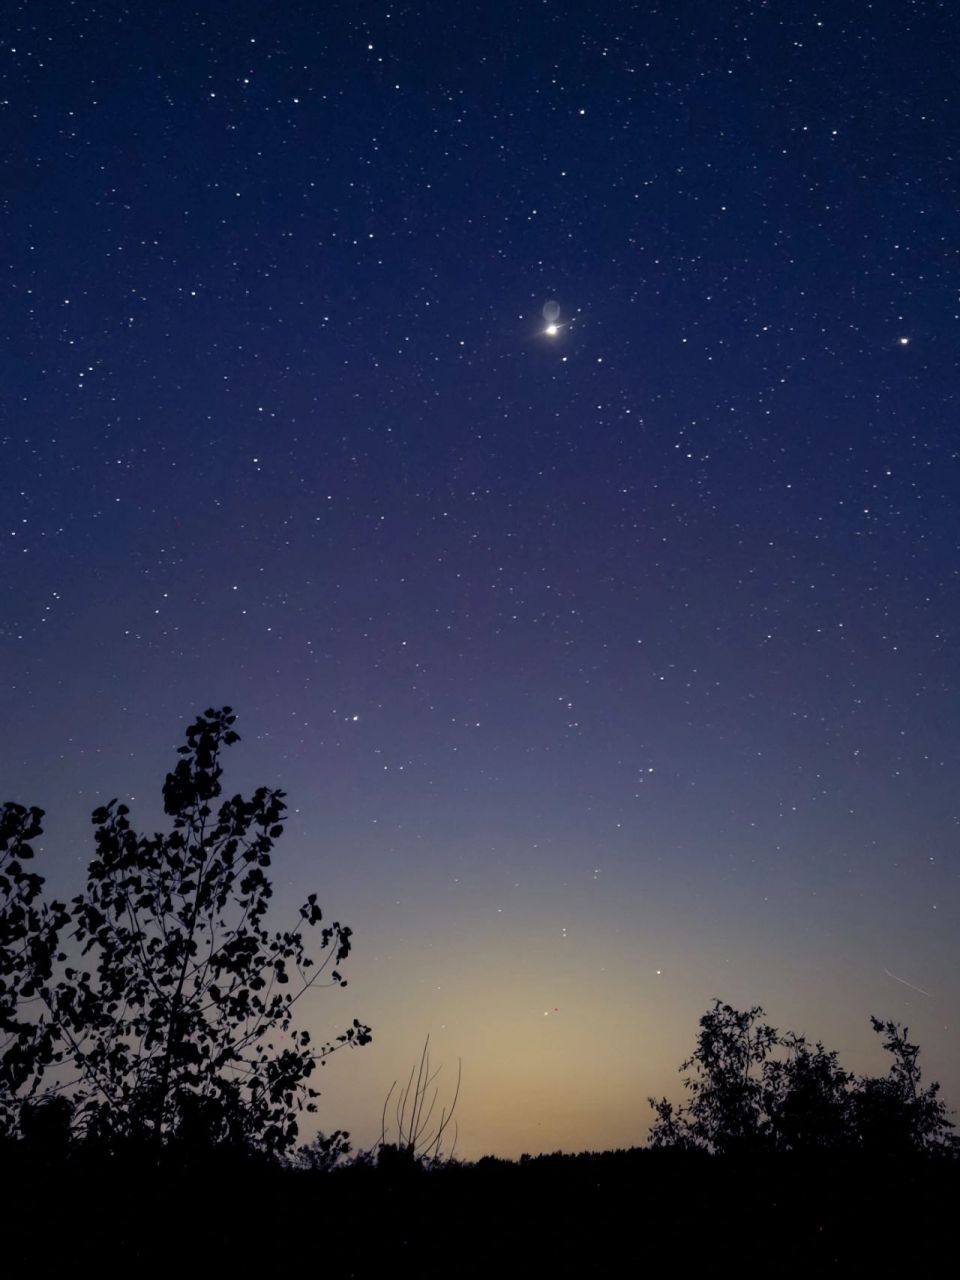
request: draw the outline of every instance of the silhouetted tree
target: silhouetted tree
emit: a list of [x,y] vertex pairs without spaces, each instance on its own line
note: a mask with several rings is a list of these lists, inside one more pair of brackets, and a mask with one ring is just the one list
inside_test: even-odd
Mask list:
[[23,867],[35,857],[32,843],[42,832],[42,810],[8,802],[0,810],[0,1135],[16,1134],[25,1102],[36,1097],[49,1068],[63,1058],[56,1026],[45,1016],[41,993],[51,981],[54,963],[65,958],[59,947],[59,936],[69,917],[63,903],[55,902],[48,905],[39,901],[44,878]]
[[764,1011],[758,1006],[742,1013],[719,1001],[700,1018],[696,1050],[679,1068],[689,1073],[684,1080],[690,1101],[676,1110],[667,1100],[649,1100],[659,1118],[650,1132],[653,1146],[679,1146],[730,1154],[754,1149],[769,1142],[769,1125],[764,1109],[763,1065],[779,1038],[775,1029],[759,1021]]
[[917,1061],[919,1049],[907,1040],[907,1029],[871,1017],[872,1028],[884,1037],[884,1047],[895,1059],[887,1078],[854,1077],[839,1066],[837,1054],[792,1032],[783,1035],[760,1020],[765,1012],[758,1006],[742,1013],[718,1001],[701,1018],[696,1050],[682,1065],[689,1101],[678,1106],[665,1099],[648,1099],[657,1116],[650,1135],[651,1146],[729,1154],[839,1150],[883,1154],[956,1153],[957,1140],[937,1083],[923,1089]]
[[[188,728],[180,760],[163,786],[164,808],[173,821],[169,834],[135,835],[125,806],[113,801],[93,812],[97,854],[88,869],[86,888],[67,908],[55,902],[46,912],[35,905],[40,878],[26,879],[18,868],[26,842],[40,833],[41,811],[5,808],[4,846],[20,852],[6,867],[3,966],[3,1028],[13,1039],[2,1060],[5,1114],[11,1115],[18,1090],[35,1094],[52,1065],[69,1065],[78,1077],[71,1087],[74,1129],[86,1140],[116,1148],[117,1142],[194,1148],[231,1144],[279,1153],[295,1144],[298,1112],[315,1110],[316,1091],[306,1085],[314,1067],[341,1046],[369,1043],[370,1029],[357,1021],[334,1040],[315,1049],[308,1032],[292,1030],[292,1007],[329,967],[341,964],[350,951],[351,930],[337,922],[321,927],[317,940],[324,959],[316,966],[306,953],[302,930],[323,920],[315,893],[300,907],[298,928],[271,933],[264,922],[272,891],[266,872],[285,811],[284,792],[260,787],[249,800],[237,795],[211,807],[221,792],[221,751],[238,740],[231,708],[207,711]],[[58,947],[58,932],[70,921],[71,939],[96,959],[91,971],[73,964],[54,982],[51,961],[67,957]],[[23,1018],[23,1001],[39,999],[40,1016]],[[335,966],[327,985],[347,985]]]
[[771,1144],[777,1150],[806,1152],[848,1148],[855,1144],[855,1128],[852,1104],[853,1077],[839,1066],[837,1051],[827,1051],[819,1041],[812,1045],[802,1036],[791,1032],[779,1038],[778,1045],[787,1053],[785,1058],[767,1060],[763,1065],[763,1104]]
[[852,1100],[855,1124],[860,1144],[867,1152],[885,1155],[897,1155],[912,1152],[931,1154],[957,1154],[959,1139],[951,1132],[954,1127],[945,1104],[939,1096],[940,1086],[936,1081],[924,1089],[918,1063],[919,1047],[908,1041],[909,1028],[871,1016],[872,1029],[883,1038],[883,1046],[894,1058],[888,1077],[861,1079]]

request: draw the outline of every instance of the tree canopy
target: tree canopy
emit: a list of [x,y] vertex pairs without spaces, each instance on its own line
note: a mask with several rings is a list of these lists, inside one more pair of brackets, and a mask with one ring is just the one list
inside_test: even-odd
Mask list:
[[[287,1151],[297,1140],[299,1113],[317,1109],[310,1076],[337,1048],[368,1044],[371,1030],[357,1020],[321,1046],[293,1023],[294,1005],[326,974],[326,985],[346,986],[339,967],[351,952],[351,928],[324,920],[315,892],[306,897],[293,928],[275,930],[266,923],[273,888],[267,876],[274,844],[283,831],[285,792],[265,787],[221,801],[222,751],[238,741],[232,709],[208,710],[189,726],[179,759],[163,785],[164,811],[173,821],[166,834],[139,835],[133,830],[127,806],[114,800],[93,812],[95,847],[84,888],[70,903],[42,901],[43,877],[25,869],[41,831],[42,810],[7,802],[0,811],[0,1122],[4,1134],[20,1137],[69,1130],[73,1141],[112,1148],[122,1144],[153,1148],[234,1145],[274,1152]],[[313,955],[308,954],[304,930],[313,931]]]
[[782,1034],[764,1021],[764,1010],[758,1006],[741,1012],[717,999],[701,1018],[694,1053],[681,1064],[688,1101],[677,1106],[666,1099],[648,1099],[656,1114],[650,1145],[741,1156],[774,1152],[856,1151],[881,1155],[957,1153],[958,1142],[936,1082],[924,1087],[918,1065],[919,1047],[908,1041],[908,1028],[872,1017],[870,1022],[894,1060],[887,1077],[854,1077],[839,1065],[837,1053],[792,1032]]

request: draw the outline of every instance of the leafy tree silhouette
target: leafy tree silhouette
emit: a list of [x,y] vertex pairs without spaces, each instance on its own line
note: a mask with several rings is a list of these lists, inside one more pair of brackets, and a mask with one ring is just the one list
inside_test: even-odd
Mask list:
[[839,1066],[837,1054],[792,1032],[783,1035],[763,1021],[764,1011],[758,1006],[741,1012],[715,999],[713,1007],[702,1016],[695,1052],[681,1066],[689,1101],[677,1107],[667,1099],[648,1099],[657,1116],[650,1135],[651,1146],[722,1154],[749,1155],[777,1152],[845,1151],[878,1154],[957,1154],[958,1146],[937,1082],[923,1089],[917,1061],[920,1049],[907,1040],[908,1029],[871,1017],[871,1024],[895,1059],[887,1078],[854,1077]]
[[59,948],[59,936],[69,917],[63,903],[44,904],[40,900],[43,878],[23,866],[35,857],[32,841],[42,834],[42,811],[7,801],[0,810],[0,1038],[0,1133],[8,1135],[18,1130],[23,1102],[37,1093],[49,1068],[63,1059],[56,1028],[49,1019],[34,1012],[51,980],[54,964],[66,958]]
[[854,1077],[839,1067],[837,1051],[827,1051],[819,1041],[812,1046],[803,1036],[790,1032],[777,1041],[787,1054],[784,1059],[766,1061],[763,1066],[763,1100],[771,1146],[780,1151],[816,1151],[846,1149],[856,1144],[856,1130],[852,1109],[852,1092],[857,1084]]
[[676,1110],[668,1100],[648,1099],[658,1118],[650,1133],[652,1146],[671,1146],[730,1154],[753,1149],[767,1141],[767,1126],[764,1113],[762,1067],[779,1036],[775,1029],[759,1021],[764,1012],[758,1005],[742,1013],[719,1001],[700,1018],[696,1050],[679,1068],[689,1073],[683,1081],[691,1097],[687,1105]]
[[[271,932],[264,923],[272,891],[266,874],[285,811],[284,792],[261,787],[248,800],[238,795],[211,806],[221,794],[221,751],[238,741],[232,709],[208,710],[188,727],[178,763],[163,785],[164,811],[174,819],[170,833],[139,837],[131,828],[127,806],[113,801],[93,812],[97,853],[88,869],[86,887],[69,905],[37,906],[41,880],[22,871],[29,841],[40,834],[41,811],[5,806],[0,851],[9,854],[0,883],[0,978],[0,1028],[8,1035],[0,1065],[0,1115],[6,1125],[32,1112],[21,1105],[63,1087],[70,1096],[74,1136],[95,1145],[195,1150],[228,1145],[282,1153],[296,1142],[298,1113],[316,1109],[308,1078],[338,1048],[369,1043],[371,1030],[357,1021],[332,1041],[315,1048],[307,1031],[292,1029],[293,1007],[330,966],[339,966],[351,950],[351,930],[337,921],[319,928],[319,965],[306,954],[303,927],[318,926],[323,918],[314,893],[300,909],[297,929]],[[91,971],[72,964],[54,981],[54,962],[68,959],[58,940],[69,923],[72,941],[97,960]],[[77,1078],[66,1085],[49,1082],[51,1069],[70,1066]],[[326,985],[347,985],[337,967],[331,967]],[[40,1015],[23,1017],[27,1000],[39,1001]]]
[[918,1063],[919,1047],[908,1041],[909,1029],[893,1022],[870,1017],[873,1030],[883,1038],[883,1048],[893,1055],[893,1064],[887,1077],[861,1079],[853,1098],[854,1122],[862,1147],[874,1155],[900,1155],[913,1152],[929,1154],[958,1154],[960,1142],[951,1131],[954,1127],[945,1104],[939,1096],[940,1086],[936,1081],[924,1089]]

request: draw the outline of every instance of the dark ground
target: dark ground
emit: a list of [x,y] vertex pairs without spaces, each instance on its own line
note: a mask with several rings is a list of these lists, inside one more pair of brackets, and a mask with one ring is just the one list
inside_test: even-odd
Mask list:
[[396,1273],[424,1276],[538,1275],[591,1276],[656,1271],[687,1276],[711,1268],[721,1275],[831,1271],[947,1275],[957,1261],[958,1163],[847,1160],[736,1162],[640,1151],[581,1156],[547,1156],[517,1164],[488,1160],[474,1166],[388,1175],[371,1168],[349,1168],[330,1174],[215,1167],[177,1173],[108,1167],[20,1169],[3,1200],[7,1225],[4,1258],[9,1273],[91,1270],[94,1275],[183,1270],[190,1274],[223,1270],[356,1277]]

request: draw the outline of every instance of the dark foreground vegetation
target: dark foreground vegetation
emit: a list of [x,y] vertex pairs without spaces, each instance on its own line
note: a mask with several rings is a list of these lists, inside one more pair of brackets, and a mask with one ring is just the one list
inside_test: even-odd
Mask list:
[[337,1038],[318,1046],[293,1024],[294,1005],[324,972],[329,986],[345,986],[339,967],[350,951],[350,929],[324,921],[315,893],[306,898],[295,929],[268,928],[270,850],[282,831],[283,793],[267,789],[221,801],[221,751],[238,739],[227,707],[198,718],[162,791],[173,829],[165,835],[135,835],[125,806],[113,802],[93,813],[96,849],[83,891],[68,903],[43,899],[43,879],[31,869],[42,813],[11,802],[0,808],[0,1176],[4,1178],[2,1259],[9,1274],[90,1271],[101,1274],[310,1269],[318,1275],[605,1275],[635,1272],[863,1270],[939,1274],[954,1261],[960,1160],[951,1122],[937,1085],[922,1082],[918,1048],[899,1024],[871,1019],[892,1062],[884,1077],[855,1077],[823,1045],[769,1026],[760,1007],[741,1012],[719,1001],[701,1017],[694,1051],[682,1067],[684,1102],[650,1099],[655,1117],[648,1149],[462,1163],[443,1154],[457,1097],[434,1118],[428,1050],[392,1103],[397,1141],[388,1141],[385,1104],[381,1141],[358,1154],[339,1130],[299,1146],[301,1116],[316,1109],[313,1070],[340,1048],[370,1043],[371,1030],[355,1019]]
[[804,1270],[873,1268],[875,1274],[944,1275],[943,1262],[956,1254],[955,1208],[960,1187],[956,1163],[782,1156],[747,1160],[644,1150],[578,1155],[546,1155],[516,1164],[487,1158],[470,1167],[454,1165],[404,1174],[359,1165],[327,1173],[272,1169],[227,1160],[195,1163],[188,1169],[119,1164],[49,1168],[20,1161],[4,1200],[6,1262],[12,1275],[92,1265],[98,1275],[183,1272],[190,1275],[240,1268],[248,1275],[308,1266],[315,1275],[364,1277],[391,1274],[431,1276],[652,1274],[693,1275],[708,1267],[720,1273],[799,1274]]

